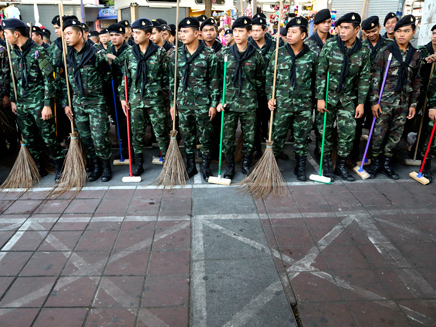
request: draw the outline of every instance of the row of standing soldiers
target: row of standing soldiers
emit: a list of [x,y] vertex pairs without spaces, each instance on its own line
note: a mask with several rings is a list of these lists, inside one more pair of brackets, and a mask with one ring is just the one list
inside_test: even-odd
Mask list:
[[[175,30],[160,20],[139,19],[131,25],[126,21],[111,25],[103,34],[110,34],[110,42],[99,45],[87,39],[86,26],[73,17],[54,18],[53,23],[59,37],[63,31],[67,46],[66,60],[70,87],[73,93],[71,106],[68,100],[61,37],[46,49],[27,37],[27,26],[16,18],[1,21],[6,38],[12,46],[11,57],[17,89],[16,98],[12,90],[6,49],[0,49],[2,75],[1,82],[1,97],[9,95],[13,112],[17,114],[17,123],[31,153],[43,176],[44,170],[41,160],[42,140],[55,163],[57,181],[60,177],[63,159],[62,149],[57,139],[52,107],[56,103],[75,124],[90,164],[89,180],[109,181],[112,176],[110,160],[112,153],[108,134],[110,125],[108,108],[112,94],[115,99],[112,111],[118,110],[119,127],[127,126],[122,119],[126,110],[130,110],[132,141],[134,160],[133,175],[140,175],[143,171],[143,154],[146,124],[150,121],[163,158],[167,149],[172,120],[177,119],[185,145],[189,178],[196,174],[195,155],[197,140],[201,145],[203,178],[211,176],[210,161],[217,151],[216,147],[220,126],[217,114],[225,110],[223,151],[227,166],[224,177],[232,179],[235,173],[235,134],[239,121],[243,132],[242,171],[246,175],[251,167],[253,154],[261,152],[261,138],[266,138],[269,110],[275,110],[273,125],[274,153],[278,159],[286,159],[283,149],[288,130],[292,128],[294,136],[294,151],[297,161],[294,171],[298,179],[306,180],[306,160],[308,153],[308,136],[314,124],[313,109],[317,109],[314,128],[322,132],[322,114],[327,109],[326,140],[324,151],[324,175],[333,179],[335,174],[349,181],[355,180],[346,167],[346,160],[360,138],[362,118],[377,117],[372,144],[372,164],[368,171],[373,179],[380,171],[395,179],[399,178],[392,166],[393,150],[400,141],[406,120],[414,117],[420,95],[426,84],[424,73],[435,59],[436,36],[424,48],[416,49],[409,43],[415,32],[415,18],[409,14],[400,20],[392,13],[387,16],[384,24],[389,34],[381,37],[378,17],[370,17],[362,23],[358,13],[348,13],[336,21],[339,36],[330,35],[331,18],[329,10],[321,10],[315,17],[316,32],[308,39],[307,19],[295,16],[286,26],[286,43],[279,48],[275,101],[272,94],[274,75],[276,42],[266,31],[266,17],[260,13],[251,19],[245,16],[238,18],[232,25],[233,44],[225,47],[216,39],[217,25],[214,19],[187,17],[178,23],[179,44],[177,58],[177,76],[174,76],[175,48],[162,34],[173,35]],[[435,82],[433,77],[428,95],[429,117],[434,121],[436,104]],[[384,92],[379,101],[383,74],[390,54],[393,54]],[[337,128],[337,165],[333,170],[334,124]],[[176,111],[173,104],[174,80],[177,81]],[[361,27],[368,38],[362,42],[358,37]],[[223,60],[227,60],[227,75],[223,76]],[[430,159],[423,174],[430,176]],[[121,129],[120,136],[125,141],[126,130]],[[431,158],[436,155],[436,146],[432,146]],[[224,78],[227,89],[221,88]],[[436,25],[431,32],[436,35]],[[220,103],[224,94],[225,104]],[[124,93],[128,92],[128,104]]]

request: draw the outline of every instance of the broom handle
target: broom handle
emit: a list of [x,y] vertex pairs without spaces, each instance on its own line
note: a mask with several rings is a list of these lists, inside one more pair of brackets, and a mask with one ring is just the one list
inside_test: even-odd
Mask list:
[[[280,25],[282,18],[283,3],[282,0],[280,0],[280,8],[278,25],[277,34],[276,46],[275,53],[274,75],[273,82],[272,99],[274,102],[275,98],[276,81],[277,77],[277,68],[278,54],[279,44],[280,38],[279,40],[280,34]],[[272,130],[273,126],[274,110],[271,110],[270,117],[269,135],[268,140],[270,143],[272,140]]]
[[127,106],[126,114],[127,126],[128,147],[129,161],[129,165],[130,177],[132,177],[132,167],[131,148],[130,131],[129,112],[129,105],[128,94],[127,77],[127,73],[126,71],[124,75],[125,89],[125,95]]
[[[71,98],[69,81],[68,74],[67,60],[66,53],[67,48],[66,45],[63,30],[63,1],[61,0],[59,6],[59,16],[61,27],[62,51],[63,53],[64,69],[66,81],[67,91],[68,100],[68,104],[72,111],[72,105]],[[73,120],[70,120],[71,130],[72,134],[74,131],[74,125]]]
[[431,82],[432,77],[433,75],[435,63],[433,61],[431,68],[429,79],[428,83],[427,88],[425,99],[422,111],[422,115],[419,129],[418,136],[416,142],[415,150],[413,160],[417,160],[416,159],[420,138],[421,136],[423,123],[427,105],[427,95]]
[[419,174],[422,175],[422,173],[428,154],[428,153],[430,149],[433,139],[435,132],[436,127],[436,123],[434,120],[433,125],[432,132],[428,143],[425,155],[423,159],[422,164],[420,169]]
[[322,176],[322,169],[324,153],[325,137],[326,122],[327,116],[327,107],[328,97],[329,81],[330,77],[329,72],[328,70],[327,75],[326,95],[325,103],[326,107],[326,111],[324,112],[323,127],[322,142],[320,158],[320,163],[319,176]]
[[[360,171],[362,171],[364,165],[368,150],[376,120],[375,116],[373,119],[370,132],[368,138],[364,154],[361,162]],[[389,56],[388,62],[386,67],[382,85],[379,96],[378,103],[380,106],[381,99],[383,94],[386,81],[388,73],[392,58],[392,52]]]
[[173,131],[175,131],[176,127],[176,116],[177,110],[176,106],[177,90],[177,85],[178,81],[177,74],[178,54],[178,34],[179,14],[179,1],[177,1],[176,12],[176,25],[175,46],[175,54],[174,75],[174,91],[173,102],[174,112],[173,127]]
[[[224,115],[224,110],[222,110],[221,115],[221,119],[220,138],[219,162],[218,171],[218,176],[221,177],[221,173],[222,153],[223,135]],[[224,55],[224,68],[223,87],[222,106],[224,109],[225,100],[226,80],[227,65],[228,55]]]

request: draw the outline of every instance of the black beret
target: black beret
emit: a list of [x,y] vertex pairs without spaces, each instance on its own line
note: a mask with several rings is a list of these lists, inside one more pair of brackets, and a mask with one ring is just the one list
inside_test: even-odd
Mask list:
[[339,19],[338,20],[336,26],[338,26],[342,23],[352,23],[359,24],[360,26],[361,21],[361,17],[359,14],[352,12],[344,15]]
[[286,27],[284,27],[280,29],[280,35],[283,36],[287,36],[287,31]]
[[398,23],[399,18],[398,20],[398,18],[396,14],[392,12],[391,12],[387,14],[384,20],[384,25],[383,23],[384,27],[389,19],[396,18]]
[[260,25],[264,27],[266,27],[267,22],[265,18],[261,17],[257,17],[252,19],[252,25]]
[[170,26],[166,24],[162,24],[161,27],[162,31],[169,31],[171,34],[171,28]]
[[51,34],[50,30],[44,28],[43,30],[42,28],[42,32],[43,36],[49,36],[47,37],[51,36]]
[[63,30],[64,30],[68,27],[72,26],[74,27],[78,27],[83,30],[83,24],[79,21],[76,19],[68,19],[65,21],[63,21]]
[[208,19],[209,18],[205,15],[201,15],[195,18],[201,23]]
[[204,29],[202,28],[209,25],[211,25],[216,26],[217,24],[216,20],[213,18],[209,18],[207,19],[201,23],[200,30]]
[[331,19],[331,13],[329,9],[323,9],[319,11],[318,11],[314,18],[314,24],[319,24],[329,19]]
[[379,17],[377,16],[371,16],[362,22],[361,27],[364,30],[371,30],[378,26],[379,24]]
[[149,19],[145,18],[140,18],[133,22],[131,26],[132,29],[143,29],[154,26],[153,25],[153,24]]
[[42,35],[42,31],[40,27],[36,26],[32,26],[32,32],[33,32],[39,35]]
[[52,25],[58,24],[57,23],[59,19],[59,15],[55,15],[57,16],[54,16],[51,22]]
[[247,16],[242,16],[238,18],[233,22],[232,29],[239,28],[245,28],[252,25],[252,23],[251,19]]
[[395,26],[394,31],[396,31],[400,28],[405,26],[409,26],[411,25],[415,26],[416,24],[416,18],[412,15],[408,15],[404,16],[399,20]]
[[160,23],[162,25],[166,24],[167,25],[168,24],[167,21],[163,20],[165,19],[157,18],[156,21]]
[[3,28],[1,24],[0,25],[0,31],[3,31]]
[[131,27],[131,26],[128,20],[123,20],[121,21],[117,22],[121,24],[125,27]]
[[[69,16],[62,16],[62,21],[65,22],[67,20],[71,19],[78,20],[78,19],[75,15],[71,15]],[[61,25],[59,16],[54,17],[56,18],[56,22],[53,23],[53,25],[57,25],[59,26]]]
[[102,29],[101,30],[99,34],[100,34],[100,35],[109,33],[108,29],[106,28]]
[[436,25],[434,25],[431,29],[431,31],[435,30],[436,29]]
[[99,32],[95,30],[94,30],[90,32],[90,36],[94,37],[98,37],[99,36]]
[[125,34],[125,28],[122,24],[118,23],[114,23],[116,24],[112,24],[107,28],[107,32],[110,33]]
[[152,19],[152,26],[155,27],[161,27],[161,23],[155,19]]
[[8,29],[12,29],[27,28],[27,25],[22,21],[18,19],[14,18],[10,18],[2,21],[2,25],[4,30]]
[[169,26],[171,29],[171,33],[174,37],[176,34],[176,25],[174,24],[169,24]]
[[263,13],[257,13],[253,16],[253,20],[257,18],[262,18],[266,19],[266,15]]
[[232,34],[233,36],[233,30],[231,29],[226,29],[225,31],[225,35]]
[[200,24],[196,17],[187,17],[183,19],[179,22],[178,28],[181,29],[181,28],[194,27],[199,28],[200,26]]
[[86,23],[82,23],[82,28],[85,32],[89,32],[89,27]]
[[298,27],[296,26],[306,27],[307,29],[308,23],[308,22],[306,18],[300,17],[296,17],[294,18],[288,22],[286,26],[286,30],[287,30],[291,27]]

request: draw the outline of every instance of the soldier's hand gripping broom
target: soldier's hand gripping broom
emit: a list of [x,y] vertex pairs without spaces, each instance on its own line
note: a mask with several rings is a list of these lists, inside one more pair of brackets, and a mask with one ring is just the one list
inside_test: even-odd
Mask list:
[[[270,117],[269,136],[264,153],[261,158],[256,164],[249,175],[242,181],[238,184],[255,198],[263,197],[264,198],[268,197],[271,193],[275,196],[283,195],[286,189],[285,182],[278,167],[272,148],[273,143],[272,138],[272,132],[274,111],[271,111]],[[278,48],[279,48],[279,37],[276,43],[273,88],[272,92],[273,100],[275,99],[275,94],[277,74]],[[280,0],[280,7],[277,36],[280,37],[280,24],[282,20],[283,2]]]

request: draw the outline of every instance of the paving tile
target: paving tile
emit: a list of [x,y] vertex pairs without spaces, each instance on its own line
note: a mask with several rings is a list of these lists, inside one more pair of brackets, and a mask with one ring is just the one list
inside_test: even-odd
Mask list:
[[91,309],[86,322],[85,327],[92,327],[107,326],[116,327],[135,326],[136,314],[137,309],[118,308],[102,309],[99,308],[95,309]]
[[191,246],[191,232],[189,228],[187,229],[183,229],[169,235],[154,242],[153,246],[153,250],[190,250]]
[[331,282],[325,279],[319,277],[309,272],[301,272],[299,275],[291,280],[291,284],[297,298],[297,301],[306,302],[332,302],[344,300],[343,299],[340,292],[337,286],[336,286]]
[[[0,235],[0,249],[6,244],[15,233],[15,231],[10,231],[8,232],[1,232]],[[18,225],[17,228],[19,227]]]
[[107,190],[105,189],[94,190],[90,190],[82,189],[76,196],[75,198],[80,199],[84,198],[85,199],[99,199],[103,198]]
[[25,222],[20,228],[20,230],[26,230],[45,231],[49,230],[52,228],[59,218],[59,214],[32,214]]
[[60,277],[57,282],[53,290],[50,294],[44,307],[89,307],[91,304],[99,281],[99,277]]
[[[401,312],[398,308],[395,303],[391,301],[381,302],[380,303],[367,301],[369,302],[349,302],[348,305],[353,315],[360,326],[375,326],[379,327],[390,326],[410,326],[410,324],[406,318]],[[386,306],[380,305],[382,304]]]
[[76,230],[82,231],[87,228],[88,224],[91,219],[91,215],[83,214],[77,215],[67,214],[63,214],[56,224],[54,225],[53,230],[63,231]]
[[102,277],[93,305],[95,307],[121,307],[128,308],[139,307],[140,300],[144,281],[144,277],[136,276],[123,276],[121,277]]
[[367,244],[359,245],[361,252],[373,269],[400,268],[410,268],[411,264],[406,260],[399,261],[394,259],[390,256],[382,255],[374,245],[370,243],[371,244]]
[[146,280],[142,303],[141,304],[142,307],[168,307],[187,306],[189,303],[189,275],[167,275],[163,276],[148,276]]
[[107,214],[124,214],[126,211],[128,207],[130,202],[130,197],[129,199],[117,198],[107,198],[105,197],[100,203],[96,211],[95,210],[96,213]]
[[32,191],[32,189],[27,192],[24,193],[20,198],[20,200],[43,200],[47,198],[50,194],[52,191],[53,190],[45,191]]
[[339,302],[337,303],[302,303],[298,305],[298,310],[303,326],[308,326],[339,327],[337,326],[346,327],[344,326],[351,327],[358,326],[354,320],[347,307],[344,302]]
[[103,232],[103,231],[107,231],[111,230],[113,231],[117,231],[120,229],[124,219],[122,215],[123,214],[118,214],[118,216],[110,216],[109,218],[107,214],[100,215],[102,214],[95,214],[94,216],[89,223],[87,227],[87,230],[95,230]]
[[161,202],[161,198],[152,198],[134,197],[131,202],[127,210],[128,215],[129,214],[138,214],[151,215],[159,212],[159,210]]
[[14,203],[14,200],[1,200],[0,203],[0,214],[4,212],[9,206],[11,206],[12,203]]
[[188,307],[181,307],[177,308],[141,308],[139,312],[138,321],[137,327],[150,327],[150,324],[161,325],[172,327],[187,327],[190,325],[188,323],[189,311]]
[[20,198],[24,193],[20,192],[0,192],[0,200],[16,200]]
[[338,270],[345,269],[343,270],[358,269],[371,269],[371,267],[368,263],[365,258],[360,252],[359,248],[352,246],[340,244],[331,244],[322,250],[322,255],[324,259],[328,265],[332,270]]
[[45,200],[35,211],[35,213],[48,213],[46,214],[55,213],[63,213],[69,204],[71,200]]
[[150,249],[155,231],[150,229],[144,229],[142,230],[123,230],[119,232],[114,249],[118,251],[123,250],[131,250],[146,249]]
[[106,250],[111,250],[115,242],[117,235],[117,231],[85,231],[82,236],[76,248],[76,251],[85,251],[94,250],[92,251],[99,250],[101,251]]
[[[0,307],[19,307],[23,306],[30,307],[40,307],[43,303],[45,299],[49,294],[52,287],[55,282],[55,277],[18,277],[14,282],[0,302]],[[33,292],[35,292],[33,297],[31,296]]]
[[[133,199],[138,198],[158,198],[160,199],[163,195],[163,190],[159,189],[136,189],[133,196]],[[185,196],[191,196],[192,194],[193,193],[188,193],[190,194]]]
[[278,245],[281,247],[296,245],[300,246],[305,245],[314,245],[314,242],[307,227],[305,226],[294,227],[282,226],[273,226],[273,231],[275,235]]
[[148,273],[152,275],[171,274],[184,274],[189,273],[190,257],[190,251],[153,251],[152,254],[151,260],[149,264],[149,269]]
[[64,266],[64,265],[68,258],[70,253],[68,252],[35,252],[20,273],[20,276],[55,276],[59,275]]
[[132,198],[134,193],[135,193],[135,189],[111,189],[107,190],[104,196],[104,199],[121,199],[125,201],[130,202],[131,198]]
[[32,323],[39,311],[39,309],[25,308],[16,308],[12,309],[0,309],[0,317],[1,321],[4,326],[31,326]]
[[191,210],[192,202],[191,198],[187,197],[163,197],[162,200],[159,213],[160,216],[180,216],[191,215],[192,209]]
[[[311,271],[315,268],[324,271],[329,269],[322,256],[319,252],[318,248],[310,246],[291,246],[287,247],[280,247],[279,250],[282,255],[285,256],[284,264],[290,272],[293,271]],[[292,264],[286,261],[287,257],[296,261]]]
[[0,252],[0,258],[1,256],[0,265],[0,275],[5,276],[16,276],[33,254],[30,252]]
[[[428,326],[432,326],[436,325],[436,300],[424,300],[418,299],[416,300],[399,300],[398,303],[400,309],[405,315],[409,317],[409,321],[412,326],[423,326],[423,321]],[[424,315],[425,317],[421,316]]]
[[313,186],[293,186],[289,188],[291,193],[295,200],[299,208],[308,208],[312,209],[316,208],[320,208],[322,209],[331,207],[329,205],[317,188]]
[[10,286],[14,279],[14,277],[0,277],[0,298],[1,298],[9,286]]
[[65,213],[79,214],[80,213],[94,213],[99,204],[101,200],[99,199],[79,199],[75,198],[77,199],[72,200],[68,207],[65,211]]
[[138,275],[143,276],[146,272],[150,254],[150,252],[146,250],[142,250],[138,251],[116,251],[112,252],[112,253],[104,273],[106,275],[124,276],[129,275]]
[[435,267],[436,265],[435,253],[435,248],[436,242],[427,244],[417,243],[401,243],[397,245],[398,247],[412,265],[416,267]]
[[47,231],[17,231],[14,235],[9,242],[5,244],[5,246],[1,249],[4,251],[35,251],[39,246],[45,238],[48,233]]
[[81,327],[87,313],[88,309],[84,308],[44,308],[39,315],[36,321],[32,326],[37,327],[56,327],[60,326],[65,327]]
[[156,214],[155,219],[147,221],[140,220],[136,221],[131,218],[133,217],[126,217],[122,224],[121,229],[122,230],[137,230],[150,229],[154,229],[156,228],[157,220],[157,216]]
[[169,192],[167,191],[163,191],[162,193],[162,197],[192,197],[193,193],[192,189],[184,188],[177,188],[179,189],[174,189]]
[[46,238],[39,247],[37,251],[72,251],[75,247],[83,232],[81,231],[51,231]]
[[78,276],[101,275],[105,267],[109,257],[110,251],[81,251],[79,252],[73,252],[61,274],[61,275],[65,276],[69,275]]
[[10,206],[8,208],[4,213],[7,214],[29,214],[35,211],[35,210],[41,203],[41,201],[37,200],[18,200]]

